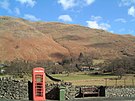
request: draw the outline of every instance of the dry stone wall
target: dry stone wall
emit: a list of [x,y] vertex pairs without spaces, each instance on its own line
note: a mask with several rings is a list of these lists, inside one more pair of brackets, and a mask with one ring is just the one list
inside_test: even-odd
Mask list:
[[127,97],[132,98],[130,97],[135,97],[135,87],[106,87],[105,94],[106,92],[106,97],[112,98],[117,97]]
[[[5,99],[22,100],[32,100],[32,83],[29,81],[20,80],[16,80],[12,78],[0,78],[0,99]],[[66,95],[66,99],[71,100],[78,96],[78,97],[82,97],[82,95],[80,95],[80,88],[85,86],[75,86],[74,86],[70,83],[60,82],[62,83],[58,82],[60,83],[52,84],[46,84],[46,95],[47,99],[58,100],[59,98],[59,96],[60,86],[64,86],[65,87]],[[105,87],[101,86],[97,88],[100,89],[100,96],[104,96],[108,98],[119,97],[135,97],[135,87]],[[88,86],[86,86],[86,87],[90,87]]]
[[[32,98],[32,83],[30,81],[18,80],[8,77],[9,78],[2,77],[4,78],[0,78],[0,99],[6,99],[21,100],[32,100],[33,96]],[[60,86],[64,86],[66,91],[66,95],[67,99],[70,98],[72,98],[70,97],[74,95],[73,94],[71,95],[72,92],[71,91],[73,87],[71,83],[60,82],[62,83],[50,84],[46,84],[46,95],[47,99],[49,99],[58,100],[59,98],[59,91]]]
[[23,80],[18,81],[20,80],[15,80],[11,78],[0,78],[0,99],[9,99],[24,100],[28,100],[28,83],[23,81]]

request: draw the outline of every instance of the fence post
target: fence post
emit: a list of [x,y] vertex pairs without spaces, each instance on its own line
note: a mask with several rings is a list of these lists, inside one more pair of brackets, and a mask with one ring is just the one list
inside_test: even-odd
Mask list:
[[134,87],[134,78],[132,78],[132,84]]
[[115,86],[117,86],[117,77],[115,80]]
[[107,78],[105,78],[105,86],[107,86]]
[[126,86],[126,81],[124,77],[124,86]]

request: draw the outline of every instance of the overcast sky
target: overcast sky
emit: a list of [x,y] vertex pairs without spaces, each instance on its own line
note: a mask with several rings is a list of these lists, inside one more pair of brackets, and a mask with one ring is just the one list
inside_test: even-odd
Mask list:
[[130,34],[135,35],[135,0],[0,0],[0,15],[3,16],[9,16],[20,17],[28,20],[35,21],[54,21],[72,24],[78,24],[84,26],[90,27],[91,28],[102,29],[106,30],[110,32],[121,34]]

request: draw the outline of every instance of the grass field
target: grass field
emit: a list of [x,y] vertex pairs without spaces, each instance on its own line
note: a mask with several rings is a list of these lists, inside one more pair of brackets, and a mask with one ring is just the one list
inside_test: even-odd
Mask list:
[[[104,75],[87,75],[83,73],[72,73],[67,76],[66,74],[54,74],[50,76],[52,76],[59,79],[64,80],[66,82],[72,82],[73,85],[97,85],[101,86],[99,85],[106,86],[134,86],[135,78],[135,77],[132,76],[134,75],[127,75],[122,77],[122,79],[118,80],[117,81],[118,76]],[[51,80],[46,79],[49,81]]]

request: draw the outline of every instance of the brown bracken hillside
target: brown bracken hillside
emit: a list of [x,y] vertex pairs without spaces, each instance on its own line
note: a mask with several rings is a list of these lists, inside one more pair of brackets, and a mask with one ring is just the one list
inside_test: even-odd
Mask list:
[[102,59],[111,59],[125,56],[125,57],[129,56],[131,57],[135,55],[135,37],[130,35],[123,35],[113,34],[109,32],[102,30],[93,29],[86,27],[85,27],[78,25],[66,24],[55,22],[32,22],[19,18],[6,17],[1,16],[0,19],[0,60],[3,61],[8,60],[12,60],[18,58],[24,59],[27,60],[49,60],[56,61],[71,56],[71,57],[78,56],[81,52],[87,54],[88,54],[95,58]]

